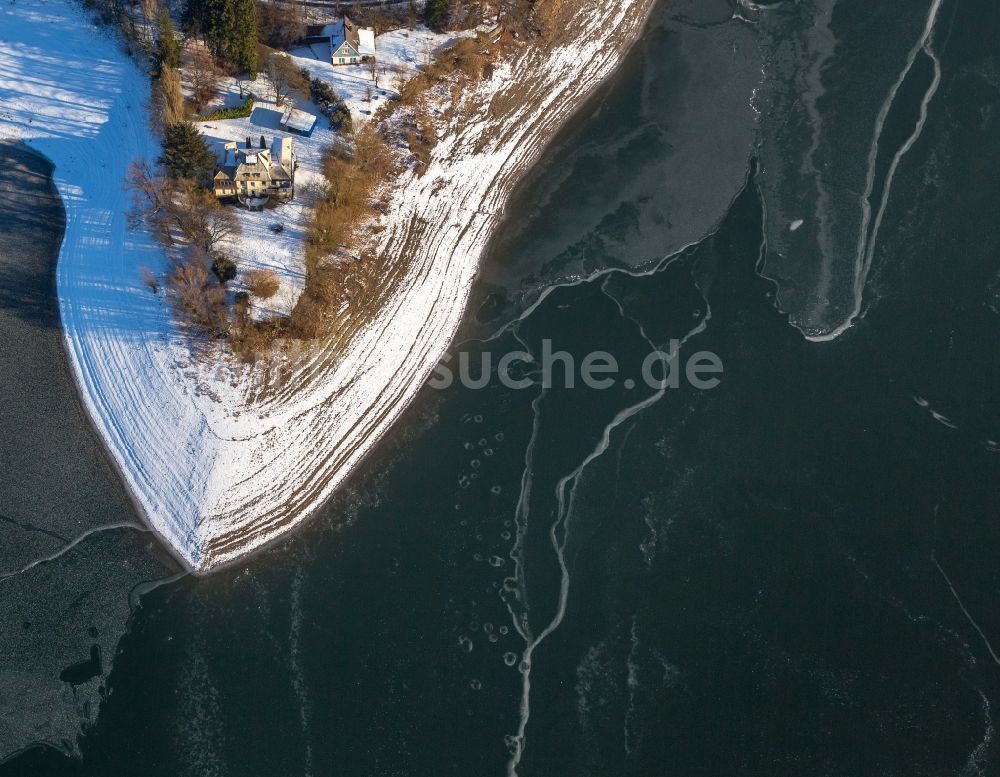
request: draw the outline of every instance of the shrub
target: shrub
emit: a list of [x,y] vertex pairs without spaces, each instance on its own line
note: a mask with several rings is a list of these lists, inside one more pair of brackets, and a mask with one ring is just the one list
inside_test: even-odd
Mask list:
[[246,325],[251,301],[250,294],[244,291],[236,292],[234,303],[234,312],[237,319],[241,326]]
[[328,118],[333,128],[346,132],[351,131],[352,123],[350,111],[346,104],[325,81],[317,78],[309,78],[309,73],[304,67],[298,71],[308,81],[310,98],[317,106],[322,114]]
[[279,280],[277,276],[273,271],[267,270],[253,270],[248,273],[246,285],[249,290],[250,294],[259,299],[265,300],[273,297],[277,292],[279,288]]
[[203,115],[196,117],[196,121],[202,122],[212,120],[223,120],[248,117],[252,114],[254,105],[254,100],[252,96],[248,96],[245,102],[240,106],[220,109],[208,114]]
[[237,266],[235,262],[227,257],[223,256],[217,256],[212,263],[212,270],[219,280],[220,284],[225,284],[236,277],[237,271]]
[[320,300],[316,298],[306,291],[300,297],[290,315],[288,325],[290,335],[304,340],[315,339],[322,332],[323,324],[326,314],[327,306]]
[[224,290],[219,285],[209,283],[209,274],[202,257],[198,252],[192,252],[192,256],[185,262],[178,265],[168,277],[167,282],[182,321],[189,323],[210,337],[224,336],[228,332],[229,323]]
[[481,44],[473,38],[463,38],[458,41],[449,49],[442,53],[442,59],[450,59],[455,69],[463,73],[470,79],[476,79],[481,75],[483,68],[484,56],[481,52]]

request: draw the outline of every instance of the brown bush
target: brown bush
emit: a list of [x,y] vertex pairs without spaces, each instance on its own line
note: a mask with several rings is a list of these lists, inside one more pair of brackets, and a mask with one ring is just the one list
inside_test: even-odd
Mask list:
[[446,52],[442,54],[442,59],[450,59],[450,63],[454,70],[462,73],[471,80],[477,80],[481,74],[486,57],[482,53],[482,44],[473,38],[463,38],[458,41]]
[[284,332],[284,319],[275,319],[264,321],[254,321],[244,318],[232,333],[232,343],[234,350],[244,361],[253,362],[268,355],[273,351],[275,344]]
[[323,324],[329,307],[319,300],[307,289],[300,297],[290,315],[288,323],[290,336],[302,339],[315,339],[323,330]]
[[278,277],[272,270],[253,270],[248,273],[246,285],[251,295],[258,299],[264,300],[272,298],[278,291],[280,285]]
[[404,141],[416,160],[416,173],[421,176],[426,170],[429,164],[432,152],[438,141],[436,129],[429,116],[424,111],[420,111],[415,114],[414,119],[406,124],[407,128],[404,133]]
[[200,252],[195,251],[183,262],[177,265],[167,278],[167,285],[172,295],[180,319],[211,338],[223,336],[229,331],[229,318],[226,302],[226,291],[217,283],[212,280],[207,262]]
[[565,35],[568,23],[575,9],[575,4],[566,2],[562,0],[534,0],[534,5],[532,13],[532,19],[542,35],[549,39],[556,40]]
[[182,92],[180,75],[178,71],[168,66],[164,66],[159,77],[152,84],[152,109],[150,113],[150,120],[158,132],[165,127],[185,121],[187,117],[187,113]]
[[392,159],[390,151],[383,138],[373,126],[366,124],[354,134],[355,148],[354,161],[358,168],[369,177],[373,184],[380,182],[392,170]]

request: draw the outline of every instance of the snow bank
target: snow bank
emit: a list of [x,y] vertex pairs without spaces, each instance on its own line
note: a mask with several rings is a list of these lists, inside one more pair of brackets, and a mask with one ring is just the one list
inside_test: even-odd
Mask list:
[[167,308],[140,283],[140,267],[163,270],[162,253],[146,234],[126,232],[124,179],[131,160],[156,158],[157,146],[144,121],[147,80],[68,0],[19,0],[0,9],[0,135],[25,139],[55,162],[55,179],[67,207],[67,229],[58,268],[58,289],[68,351],[88,409],[150,524],[189,566],[204,571],[239,558],[298,524],[336,489],[413,398],[449,344],[461,318],[481,254],[517,178],[580,100],[613,69],[645,18],[650,0],[605,0],[578,10],[575,43],[544,54],[528,46],[463,99],[462,121],[446,129],[424,176],[404,175],[391,201],[378,248],[381,255],[405,263],[406,273],[382,311],[340,352],[318,350],[306,359],[287,363],[291,373],[278,382],[258,371],[226,365],[207,368],[194,362],[174,329]]

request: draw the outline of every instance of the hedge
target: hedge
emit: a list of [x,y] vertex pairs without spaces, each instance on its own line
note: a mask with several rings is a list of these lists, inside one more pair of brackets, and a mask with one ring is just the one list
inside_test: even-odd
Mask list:
[[196,120],[202,122],[212,120],[224,120],[249,117],[253,111],[254,103],[253,97],[249,96],[241,106],[220,109],[208,114],[203,115],[196,117]]
[[351,131],[351,117],[350,112],[346,104],[325,81],[317,78],[311,78],[307,69],[301,68],[300,73],[309,83],[310,97],[319,109],[321,113],[329,119],[334,129],[339,129],[343,131]]

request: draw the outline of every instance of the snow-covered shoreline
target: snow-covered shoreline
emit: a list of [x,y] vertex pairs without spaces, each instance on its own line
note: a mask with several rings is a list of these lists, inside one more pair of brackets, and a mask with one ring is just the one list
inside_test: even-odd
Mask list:
[[[81,11],[68,1],[20,0],[0,11],[6,42],[0,53],[0,136],[22,138],[55,162],[55,182],[66,204],[67,225],[56,278],[67,348],[86,406],[148,522],[188,567],[203,573],[238,560],[289,531],[322,505],[402,413],[450,344],[460,322],[481,257],[515,183],[577,106],[612,72],[642,28],[653,0],[605,0],[580,9],[573,21],[574,43],[545,52],[527,45],[497,68],[491,79],[463,94],[463,108],[445,131],[424,176],[406,175],[392,196],[377,251],[406,269],[380,313],[353,337],[346,350],[316,351],[279,385],[262,392],[252,371],[193,363],[162,302],[141,285],[139,268],[163,269],[163,254],[146,233],[126,231],[124,179],[131,160],[155,158],[158,150],[145,121],[146,79],[109,38],[95,36]],[[50,119],[40,128],[32,118],[47,115]],[[73,120],[59,115],[73,105]]]

